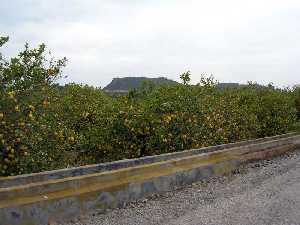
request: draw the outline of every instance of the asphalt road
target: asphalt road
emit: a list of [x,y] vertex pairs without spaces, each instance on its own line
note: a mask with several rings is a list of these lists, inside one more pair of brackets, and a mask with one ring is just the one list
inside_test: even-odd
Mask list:
[[68,224],[87,225],[193,225],[209,224],[220,225],[233,225],[237,224],[246,225],[267,225],[271,224],[278,225],[293,225],[300,224],[300,151],[296,151],[298,152],[275,159],[250,164],[239,169],[236,173],[229,176],[216,178],[207,181],[203,181],[173,192],[170,192],[160,196],[155,196],[129,205],[123,209],[112,210],[105,213],[86,216]]

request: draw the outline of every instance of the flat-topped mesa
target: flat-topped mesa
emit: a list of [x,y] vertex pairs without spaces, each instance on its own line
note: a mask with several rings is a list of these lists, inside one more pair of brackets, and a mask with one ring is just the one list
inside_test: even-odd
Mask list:
[[171,80],[164,77],[153,78],[143,77],[124,77],[122,78],[113,78],[113,79],[107,86],[103,88],[104,91],[109,92],[128,92],[135,89],[141,88],[144,84],[148,82],[153,84],[154,85],[174,85],[179,84],[175,81]]

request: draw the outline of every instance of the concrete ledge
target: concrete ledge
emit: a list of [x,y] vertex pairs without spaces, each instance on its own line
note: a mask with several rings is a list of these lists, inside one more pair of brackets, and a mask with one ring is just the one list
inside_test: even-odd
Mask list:
[[287,133],[289,134],[278,135],[276,136],[244,141],[240,142],[206,147],[198,149],[194,149],[177,152],[145,157],[134,159],[127,159],[113,162],[90,165],[72,168],[63,169],[23,175],[6,177],[0,177],[0,188],[9,187],[26,184],[38,182],[47,181],[53,179],[59,179],[69,177],[79,176],[89,174],[96,173],[113,170],[135,166],[148,164],[163,161],[189,156],[196,155],[203,153],[212,152],[220,150],[225,149],[236,147],[240,147],[252,144],[265,142],[268,141],[282,139],[282,138],[294,136],[297,133]]
[[[99,168],[99,165],[93,165],[89,167],[83,167],[88,169],[84,175],[79,175],[66,177],[63,173],[69,170],[61,170],[52,172],[53,175],[58,173],[59,178],[45,180],[49,173],[45,173],[35,174],[39,178],[35,180],[34,175],[22,176],[1,179],[7,184],[0,188],[0,223],[4,225],[24,224],[28,225],[33,224],[47,224],[52,221],[61,221],[70,219],[80,214],[89,212],[93,210],[104,210],[108,208],[122,207],[126,203],[145,197],[154,193],[160,193],[171,190],[176,187],[181,186],[213,176],[220,175],[228,173],[237,168],[240,164],[253,160],[263,159],[282,154],[295,149],[300,146],[300,135],[294,134],[284,135],[232,144],[192,150],[183,152],[151,157],[145,157],[151,160],[139,159],[115,162],[115,165],[122,165],[121,168],[114,169],[110,168],[99,172],[93,173],[89,168]],[[76,171],[76,168],[72,168],[71,171]],[[135,163],[141,160],[142,163]],[[15,181],[17,185],[13,185]]]

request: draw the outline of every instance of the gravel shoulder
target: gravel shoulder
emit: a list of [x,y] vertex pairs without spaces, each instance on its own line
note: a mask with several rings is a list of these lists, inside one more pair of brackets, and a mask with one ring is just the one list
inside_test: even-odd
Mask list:
[[285,224],[292,225],[300,225],[300,149],[296,152],[273,159],[258,162],[245,165],[230,175],[223,177],[219,177],[199,182],[175,191],[166,193],[162,195],[156,195],[138,202],[132,203],[122,209],[111,210],[101,214],[95,214],[82,217],[64,225],[142,225],[192,225],[213,224],[232,225],[237,224],[248,225],[252,224],[263,225],[268,224],[281,225]]

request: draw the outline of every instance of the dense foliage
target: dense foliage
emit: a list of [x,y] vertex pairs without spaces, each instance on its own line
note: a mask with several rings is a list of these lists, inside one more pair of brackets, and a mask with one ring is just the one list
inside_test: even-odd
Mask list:
[[[56,83],[66,62],[65,59],[55,61],[46,54],[45,46],[41,45],[36,49],[30,49],[27,44],[24,49],[17,57],[7,60],[0,56],[0,175],[5,176],[67,167],[164,153],[255,138],[285,133],[294,129],[300,116],[300,88],[281,90],[270,85],[266,87],[251,83],[235,88],[219,88],[216,81],[211,77],[207,78],[202,77],[198,85],[189,85],[190,77],[190,71],[181,75],[183,84],[164,86],[147,85],[124,96],[113,98],[105,94],[101,89],[75,84],[60,86]],[[9,39],[0,38],[0,47]]]
[[298,87],[294,90],[295,98],[295,104],[297,112],[297,116],[299,120],[300,118],[300,87]]

